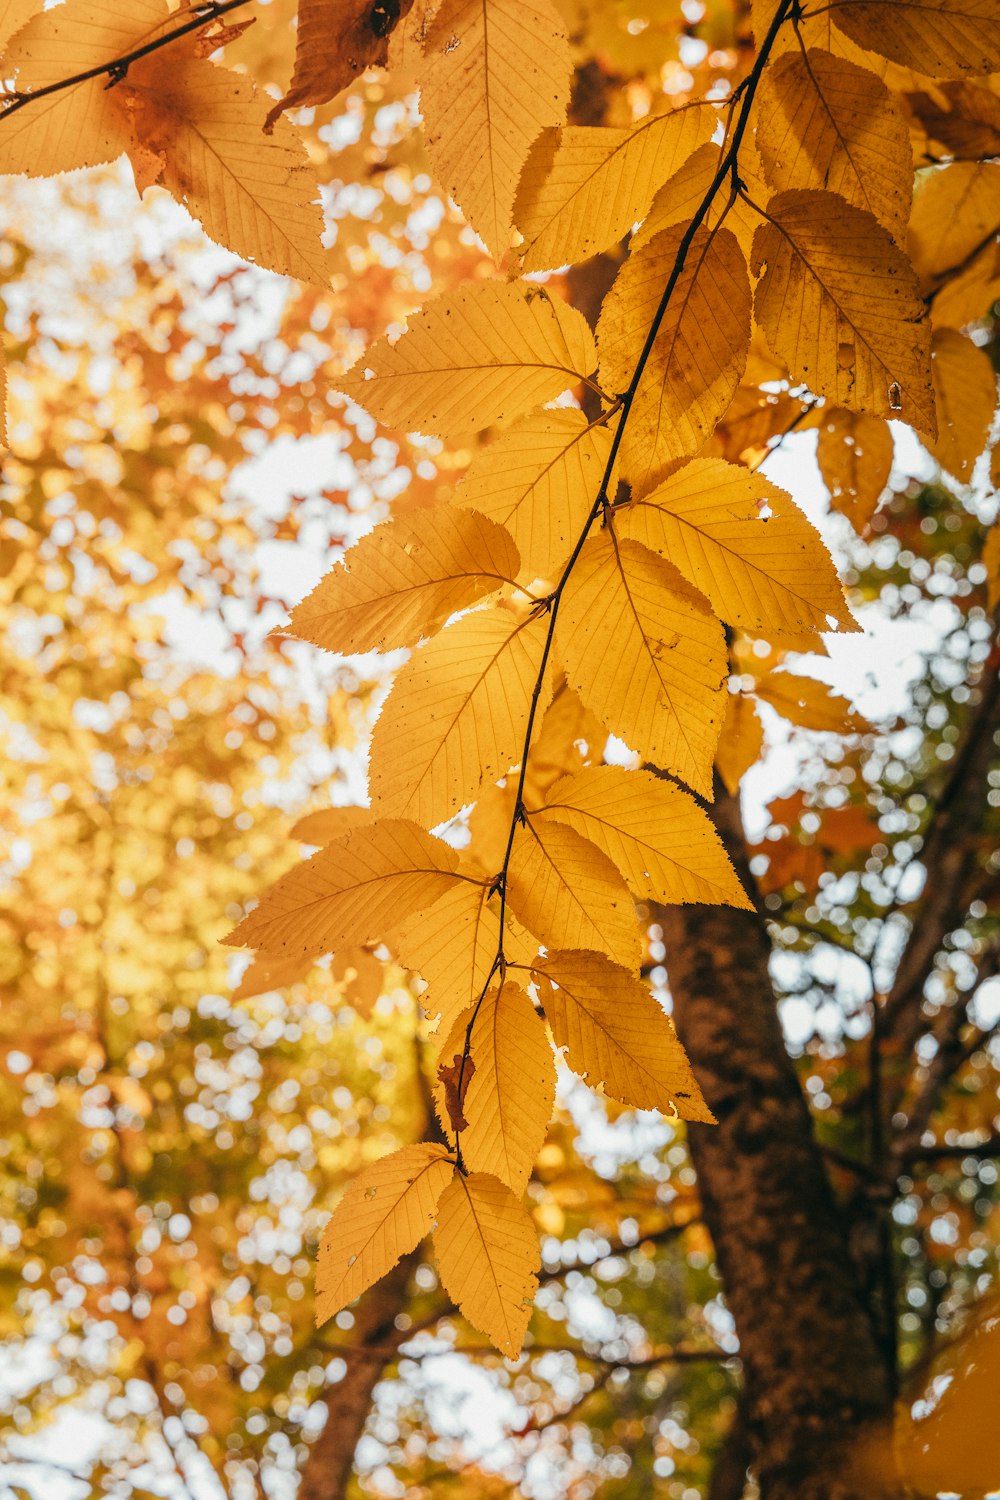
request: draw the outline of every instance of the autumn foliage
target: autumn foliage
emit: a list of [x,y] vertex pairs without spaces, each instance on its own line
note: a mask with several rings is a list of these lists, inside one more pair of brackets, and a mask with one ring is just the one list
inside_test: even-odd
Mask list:
[[[232,879],[218,903],[245,912],[225,941],[253,953],[236,994],[249,998],[333,974],[360,1015],[370,1015],[389,971],[416,986],[433,1056],[421,1135],[355,1173],[323,1228],[316,1269],[317,1322],[340,1313],[431,1237],[442,1288],[467,1321],[508,1359],[522,1352],[543,1262],[528,1190],[556,1108],[557,1060],[617,1104],[713,1128],[717,1109],[664,1004],[651,932],[660,909],[704,904],[752,914],[783,890],[813,896],[844,855],[877,842],[868,810],[831,804],[817,833],[801,797],[771,808],[787,839],[738,871],[712,813],[760,758],[765,725],[840,736],[854,755],[870,727],[845,699],[802,670],[802,656],[860,628],[826,544],[805,511],[761,466],[791,434],[815,432],[817,462],[834,510],[868,541],[895,460],[891,423],[903,424],[958,486],[970,484],[994,428],[997,382],[979,328],[1000,293],[1000,126],[991,74],[1000,72],[1000,13],[994,0],[753,1],[743,58],[726,84],[646,93],[642,108],[591,124],[572,103],[580,40],[555,0],[441,0],[441,4],[300,0],[294,70],[282,99],[254,86],[238,50],[271,23],[263,6],[247,34],[242,0],[178,8],[163,1],[14,3],[0,8],[8,92],[0,104],[0,173],[47,177],[126,159],[144,200],[165,189],[226,251],[308,287],[308,319],[351,255],[349,239],[326,246],[316,140],[295,111],[325,106],[375,67],[418,99],[429,174],[482,245],[418,306],[375,301],[357,321],[380,336],[323,378],[354,429],[368,420],[437,464],[434,483],[414,482],[290,612],[271,638],[349,657],[402,652],[371,731],[366,802],[325,806],[301,818],[293,833],[315,852],[279,875],[261,855],[260,880]],[[1000,542],[995,524],[981,545],[986,619],[1000,597]],[[607,271],[596,302],[581,310],[572,278],[590,263]],[[255,766],[219,752],[222,777],[247,778]]]

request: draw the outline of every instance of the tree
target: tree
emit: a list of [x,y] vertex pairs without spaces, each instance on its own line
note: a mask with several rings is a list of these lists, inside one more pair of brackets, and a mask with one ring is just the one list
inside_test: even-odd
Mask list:
[[[126,158],[140,190],[165,188],[231,251],[306,284],[282,316],[308,374],[282,359],[275,419],[271,354],[212,359],[182,295],[158,322],[172,354],[155,384],[163,405],[185,359],[205,371],[188,413],[163,420],[169,443],[219,473],[274,432],[302,437],[338,408],[353,463],[380,452],[362,408],[380,421],[413,481],[393,508],[295,608],[270,670],[279,684],[295,639],[349,655],[409,648],[371,734],[370,809],[340,804],[314,812],[297,830],[318,852],[273,882],[233,935],[257,955],[237,997],[317,984],[367,1011],[384,983],[401,998],[370,1039],[421,1085],[416,1111],[392,1090],[393,1154],[376,1156],[346,1189],[319,1246],[317,1311],[354,1330],[300,1494],[340,1494],[380,1368],[446,1307],[420,1263],[430,1229],[443,1291],[502,1354],[520,1354],[541,1270],[536,1230],[553,1207],[578,1151],[553,1115],[556,1050],[609,1100],[682,1118],[743,1367],[739,1406],[711,1479],[714,1494],[740,1494],[750,1465],[765,1496],[854,1496],[968,1476],[955,1452],[885,1454],[900,1372],[931,1357],[943,1282],[924,1241],[894,1227],[969,1201],[959,1177],[924,1195],[912,1173],[960,1148],[980,1220],[991,1214],[992,1091],[974,1083],[992,1027],[976,1008],[995,961],[996,543],[968,507],[995,413],[996,145],[989,71],[1000,66],[1000,16],[985,0],[918,11],[901,0],[858,0],[811,14],[790,2],[754,7],[752,25],[724,10],[631,36],[582,6],[571,30],[547,0],[352,7],[302,0],[292,83],[276,107],[214,53],[269,83],[280,12],[230,19],[240,3],[105,12],[70,0],[50,11],[11,6],[0,170],[46,175]],[[930,666],[902,725],[880,739],[796,659],[857,626],[820,533],[762,466],[778,445],[812,430],[831,501],[858,532],[846,550],[854,596],[948,597],[954,675]],[[730,1349],[702,1324],[700,1338],[610,1341],[606,1379],[580,1388],[641,1483],[647,1420],[661,1430],[662,1366],[690,1372],[708,1450],[719,1449]],[[67,884],[94,918],[14,887],[36,934],[66,918],[88,953],[96,1017],[111,1004],[108,922],[125,952],[144,951],[117,868],[133,827],[157,824],[141,797],[108,798],[103,764],[80,804],[100,809]],[[167,1440],[174,1408],[228,1484],[278,1464],[275,1438],[310,1427],[300,1397],[265,1413],[196,1397],[184,1345],[166,1332],[140,1340]],[[389,69],[386,82],[358,84],[343,115],[385,169],[382,236],[339,222],[334,252],[323,250],[316,162],[337,133],[283,110],[326,104],[370,66]],[[735,794],[762,747],[760,708],[771,722],[847,737],[826,751],[830,784],[807,762],[803,794],[771,806],[773,839],[747,848]],[[867,967],[866,1019],[788,1053],[775,998],[822,993],[831,953]],[[165,1163],[142,1149],[142,1184],[115,1108],[108,1124],[124,1311],[146,1304],[131,1205],[156,1193]],[[623,1222],[674,1274],[698,1210],[662,1217],[659,1192],[630,1185],[644,1212],[587,1201],[605,1261]],[[236,787],[255,764],[236,737],[216,764],[202,708],[187,753],[162,723],[167,680],[145,663],[135,693],[150,696],[150,748]],[[177,485],[211,574],[243,593],[214,489]],[[889,419],[908,423],[947,476],[878,509],[894,459]],[[453,212],[419,267],[409,205],[434,177],[507,275],[496,274]],[[123,1050],[97,1021],[98,1071],[134,1129],[145,1108],[124,1100]],[[280,1360],[311,1355],[301,1320],[267,1305]],[[228,1176],[221,1161],[205,1176],[210,1215],[266,1179]],[[390,106],[419,89],[429,176]],[[190,1344],[197,1357],[217,1338],[236,1370],[241,1344],[213,1312]],[[114,599],[110,625],[126,677],[144,653]],[[183,908],[199,877],[149,848]],[[399,989],[404,970],[421,979],[434,1040]],[[173,973],[188,937],[176,916],[156,972]],[[222,1429],[272,1445],[227,1464]],[[20,1002],[52,1024],[33,971],[19,983]],[[947,1221],[955,1273],[978,1230]],[[51,414],[42,421],[56,470],[71,450]],[[163,981],[143,973],[137,986],[154,1025]],[[206,1288],[219,1273],[196,1237],[187,1239]],[[57,719],[47,762],[55,785],[67,731]],[[152,434],[135,443],[149,458],[162,493],[163,456]],[[148,532],[141,504],[126,498],[120,527]],[[344,374],[345,350],[395,322]],[[237,720],[259,719],[261,690],[249,684]],[[293,1085],[307,1059],[295,1051],[275,1063]],[[165,1381],[148,1351],[163,1342],[174,1373]],[[65,611],[94,624],[78,584]],[[899,1289],[928,1312],[911,1328]],[[149,786],[164,817],[166,765]],[[425,270],[436,295],[411,312]],[[175,549],[153,565],[157,597]],[[231,870],[226,840],[205,857]],[[525,1357],[540,1371],[543,1335]]]

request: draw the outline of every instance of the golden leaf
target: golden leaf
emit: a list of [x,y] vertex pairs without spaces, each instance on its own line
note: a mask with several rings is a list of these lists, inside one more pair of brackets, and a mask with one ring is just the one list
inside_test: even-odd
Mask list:
[[830,631],[832,619],[844,631],[858,630],[848,609],[828,551],[815,529],[785,492],[763,476],[717,459],[694,459],[616,519],[616,530],[669,559],[709,600],[716,613],[729,624],[776,639],[784,632]]
[[[444,436],[459,434],[515,418],[556,397],[593,371],[597,359],[592,334],[582,314],[543,289],[524,283],[485,282],[433,300],[410,320],[408,331],[393,343],[381,338],[345,376],[338,378],[337,387],[387,425]],[[364,377],[366,367],[374,373],[370,380]]]
[[[710,143],[699,147],[677,171],[658,189],[646,218],[632,239],[630,249],[633,254],[664,229],[689,223],[699,210],[719,170],[725,149],[724,144]],[[754,232],[760,221],[760,215],[742,197],[731,203],[725,190],[719,190],[703,219],[707,229],[716,228],[724,220],[726,228],[734,234],[745,256],[749,256]],[[770,189],[764,175],[753,132],[748,130],[742,141],[739,152],[739,174],[748,194],[762,209],[770,196]]]
[[995,0],[835,0],[829,7],[834,23],[857,45],[924,74],[945,77],[986,74],[1000,70],[1000,23]]
[[[421,912],[386,931],[386,940],[402,964],[424,977],[429,989],[420,997],[422,1006],[431,1014],[440,1014],[438,1033],[446,1033],[460,1014],[477,1001],[486,986],[499,944],[499,895],[490,895],[489,881],[478,885],[467,881],[447,893],[428,910]],[[538,948],[507,915],[504,938],[508,958],[527,963]]]
[[443,0],[432,20],[424,43],[426,61],[419,80],[427,149],[435,174],[498,261],[509,246],[517,179],[533,142],[544,128],[560,124],[565,117],[573,66],[562,18],[548,0]]
[[178,56],[172,48],[142,59],[130,68],[128,80],[135,146],[140,150],[145,173],[150,153],[159,153],[163,166],[157,180],[199,220],[207,236],[243,258],[272,271],[327,287],[331,268],[330,256],[320,241],[324,226],[317,177],[298,134],[289,123],[280,120],[270,137],[263,134],[269,100],[245,77],[202,59]]
[[594,1087],[602,1083],[606,1094],[634,1108],[669,1111],[672,1104],[682,1119],[713,1121],[669,1017],[642,981],[598,953],[565,951],[553,953],[534,967],[534,976],[545,983],[540,997],[557,1045],[566,1049],[568,1064]]
[[269,114],[267,129],[280,113],[289,108],[326,103],[349,85],[368,67],[387,65],[391,33],[411,8],[414,0],[396,0],[391,25],[386,29],[375,29],[372,0],[298,0],[294,73],[287,92]]
[[[370,788],[373,805],[381,815],[411,816],[429,828],[443,821],[476,796],[480,786],[495,781],[520,759],[548,628],[546,617],[524,619],[501,607],[469,613],[417,650],[400,672],[373,730],[371,754]],[[551,692],[551,674],[546,671],[541,694],[542,708]]]
[[340,949],[331,959],[330,971],[332,976],[343,988],[343,1000],[363,1019],[369,1018],[377,1001],[381,996],[385,982],[385,970],[383,964],[368,947],[349,947]]
[[312,968],[314,960],[312,955],[303,956],[277,957],[267,952],[262,951],[254,953],[252,961],[244,971],[239,983],[233,991],[234,1002],[283,989],[306,978]]
[[954,273],[939,281],[928,298],[931,324],[935,327],[964,328],[968,323],[988,315],[993,304],[1000,299],[1000,241],[995,234],[985,238],[980,248],[971,253],[967,263],[957,268]]
[[743,776],[758,759],[763,745],[763,729],[754,702],[744,693],[729,694],[726,712],[715,760],[717,770],[730,795],[736,796]]
[[448,845],[406,820],[383,820],[345,834],[281,877],[262,897],[260,903],[225,940],[230,945],[260,947],[275,955],[320,953],[379,939],[388,928],[411,914],[429,908],[465,877],[458,873],[458,857]]
[[440,1200],[454,1169],[445,1146],[433,1142],[407,1146],[372,1164],[350,1183],[322,1234],[316,1272],[316,1321],[319,1326],[345,1307],[394,1266],[403,1255],[412,1251],[432,1228]]
[[862,734],[871,731],[871,726],[863,716],[852,710],[847,700],[816,679],[777,670],[757,682],[756,695],[796,726],[812,731],[845,734]]
[[877,508],[890,476],[894,455],[894,445],[891,431],[883,419],[835,408],[823,415],[818,437],[817,460],[824,481],[829,491],[832,508],[845,515],[859,533],[864,531]]
[[[957,162],[944,169],[921,175],[915,195],[910,225],[908,248],[925,294],[933,292],[958,269],[966,265],[981,246],[985,247],[1000,228],[1000,164]],[[935,321],[941,310],[935,306]]]
[[592,949],[608,954],[618,962],[637,970],[640,958],[639,933],[632,900],[622,876],[605,853],[563,822],[538,814],[529,819],[516,831],[508,873],[508,902],[517,918],[548,948],[565,947]]
[[635,897],[665,903],[703,902],[751,908],[717,833],[706,813],[680,788],[645,770],[627,770],[614,766],[587,767],[561,780],[547,793],[542,810],[546,816],[568,824],[604,852],[614,862]]
[[932,434],[936,426],[930,382],[930,332],[914,274],[904,254],[873,217],[832,193],[797,189],[779,194],[769,201],[768,220],[755,235],[752,270],[763,274],[755,292],[755,314],[774,353],[785,361],[792,375],[835,403],[878,416],[898,418]]
[[906,99],[907,107],[919,120],[927,134],[928,154],[953,156],[959,159],[979,160],[1000,155],[1000,98],[989,87],[963,82],[944,83],[936,82],[932,92],[919,91],[907,92]]
[[555,694],[542,722],[541,730],[532,745],[524,786],[524,801],[543,800],[547,792],[558,779],[581,768],[585,762],[600,763],[608,738],[608,732],[597,718],[584,705],[578,694],[564,681]]
[[473,1023],[470,1058],[475,1068],[464,1102],[469,1123],[462,1135],[462,1157],[471,1171],[492,1173],[519,1195],[524,1191],[547,1131],[555,1100],[555,1066],[544,1024],[524,990],[509,980],[486,995]]
[[779,56],[764,72],[760,90],[761,117],[765,122],[756,139],[767,178],[775,191],[826,188],[873,215],[899,242],[905,233],[912,197],[913,163],[907,123],[889,90],[873,73],[819,48]]
[[[45,0],[0,0],[0,50],[5,49],[10,38],[42,9]],[[162,16],[165,7],[161,4],[159,8]]]
[[516,545],[503,527],[472,510],[461,511],[449,506],[436,506],[378,526],[347,551],[342,565],[337,565],[292,612],[287,632],[329,650],[346,654],[411,646],[430,634],[450,616],[516,579],[520,566]]
[[[125,7],[95,6],[88,0],[67,0],[66,4],[40,12],[16,30],[4,52],[4,77],[16,73],[16,89],[27,94],[111,61],[152,39],[171,20],[164,0],[133,0]],[[0,133],[0,173],[48,175],[113,161],[129,147],[129,132],[122,86],[109,89],[107,76],[96,76],[30,104],[5,118]],[[15,7],[3,17],[13,32],[24,18],[18,13],[28,7]],[[41,0],[29,8],[40,11]]]
[[631,539],[618,540],[610,529],[586,543],[563,596],[556,628],[556,644],[569,679],[587,707],[634,750],[657,767],[674,773],[711,801],[712,765],[724,706],[727,660],[722,627],[699,592],[692,588],[672,565]]
[[465,1318],[510,1359],[519,1354],[530,1318],[540,1260],[537,1235],[529,1215],[510,1189],[494,1177],[480,1172],[464,1176],[457,1172],[439,1199],[434,1248],[443,1287]]
[[938,438],[926,444],[944,468],[964,483],[970,482],[976,461],[986,445],[997,404],[997,378],[989,356],[960,333],[950,328],[935,329],[932,348],[932,375],[938,415]]
[[374,816],[369,808],[353,805],[342,805],[316,811],[297,820],[290,830],[290,836],[304,843],[319,847],[331,842],[358,828],[371,823]]
[[647,212],[657,187],[712,136],[718,118],[713,110],[700,102],[648,117],[630,128],[575,127],[547,130],[535,142],[522,174],[513,216],[526,242],[522,262],[526,271],[551,269],[581,260],[618,243]]
[[[727,229],[696,231],[682,271],[677,280],[628,417],[621,448],[622,473],[641,494],[651,489],[676,460],[696,453],[730,404],[745,366],[750,341],[751,295],[745,260],[734,236]],[[601,384],[615,394],[627,389],[665,287],[678,258],[684,227],[679,225],[660,232],[626,260],[604,302],[598,325]]]
[[528,576],[547,578],[567,559],[596,498],[610,453],[612,437],[606,426],[589,424],[583,413],[574,409],[545,410],[526,417],[478,453],[455,496],[457,504],[471,506],[507,528],[513,537]]

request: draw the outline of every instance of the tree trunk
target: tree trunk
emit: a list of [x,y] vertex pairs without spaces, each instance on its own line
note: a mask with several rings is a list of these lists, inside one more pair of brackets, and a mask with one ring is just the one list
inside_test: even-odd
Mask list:
[[[703,1205],[740,1344],[744,1368],[746,1416],[754,1465],[763,1500],[873,1500],[877,1490],[871,1479],[852,1478],[850,1459],[860,1434],[889,1415],[891,1383],[858,1290],[844,1232],[813,1135],[811,1118],[784,1043],[768,968],[770,945],[760,916],[723,906],[657,908],[663,930],[676,1026],[718,1125],[689,1125],[688,1136]],[[738,805],[721,790],[714,814],[738,869],[750,890]]]
[[297,1500],[343,1500],[352,1474],[355,1451],[371,1408],[373,1390],[394,1353],[407,1336],[396,1328],[395,1317],[406,1308],[409,1280],[421,1258],[419,1250],[404,1257],[397,1266],[365,1294],[356,1310],[352,1344],[343,1351],[347,1366],[345,1376],[326,1395],[327,1419],[316,1441],[311,1448],[302,1471]]

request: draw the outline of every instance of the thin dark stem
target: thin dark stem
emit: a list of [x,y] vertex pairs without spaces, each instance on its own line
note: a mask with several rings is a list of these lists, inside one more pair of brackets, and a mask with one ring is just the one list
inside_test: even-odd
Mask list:
[[133,63],[190,33],[199,30],[222,15],[248,4],[250,0],[206,0],[206,3],[196,6],[192,18],[168,32],[114,59],[28,92],[16,91],[0,99],[0,119],[4,119],[32,103],[98,77],[109,76],[109,88],[122,81]]
[[1000,1133],[994,1133],[984,1140],[974,1144],[937,1144],[929,1146],[918,1146],[907,1152],[904,1161],[906,1166],[948,1160],[959,1160],[966,1157],[984,1160],[1000,1157]]
[[[759,82],[780,27],[795,10],[797,0],[780,0],[753,67],[742,84],[739,111],[731,137],[712,180],[680,240],[674,262],[626,390],[604,416],[605,423],[619,413],[609,455],[595,500],[553,592],[539,603],[549,612],[549,624],[531,699],[524,738],[513,809],[502,866],[492,885],[500,893],[499,936],[496,956],[466,1028],[458,1081],[458,1096],[461,1100],[474,1023],[497,972],[502,982],[506,971],[504,936],[508,874],[517,829],[525,820],[524,790],[532,735],[555,633],[558,612],[564,591],[594,524],[609,507],[609,490],[621,443],[636,395],[674,292],[699,229],[703,225],[722,186],[730,176],[733,180],[728,207],[733,203],[739,190],[738,157]],[[460,1131],[456,1131],[457,1166],[464,1172]]]

